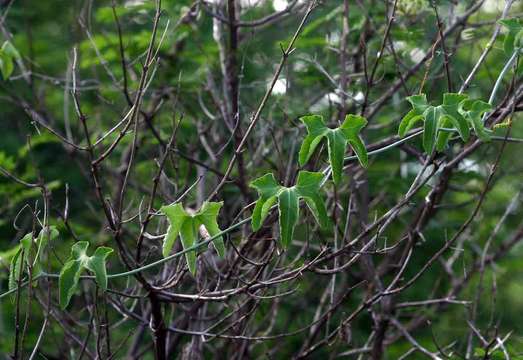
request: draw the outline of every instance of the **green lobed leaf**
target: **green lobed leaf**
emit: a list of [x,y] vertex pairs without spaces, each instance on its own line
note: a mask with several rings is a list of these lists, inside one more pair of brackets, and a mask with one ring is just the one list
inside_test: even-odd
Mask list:
[[[201,225],[205,227],[211,237],[221,232],[217,222],[217,218],[220,210],[224,202],[204,202],[200,210],[193,215],[189,214],[183,207],[181,203],[174,204],[162,207],[161,210],[166,216],[170,224],[164,239],[162,252],[164,257],[169,256],[176,238],[180,236],[183,248],[186,249],[195,245],[198,239],[198,230]],[[197,251],[193,250],[185,254],[186,259],[190,272],[195,275],[196,269],[196,261]],[[222,236],[213,240],[213,245],[220,256],[225,256],[225,248]]]
[[[463,141],[468,141],[470,134],[470,126],[474,129],[480,138],[485,141],[489,138],[488,131],[484,129],[479,118],[472,108],[475,101],[469,100],[467,94],[451,93],[444,93],[442,105],[436,106],[428,105],[425,95],[417,95],[407,98],[411,104],[413,108],[402,120],[399,126],[398,133],[402,137],[420,120],[424,120],[423,146],[426,153],[431,153],[435,149],[440,152],[446,147],[451,136],[451,132],[445,131],[439,131],[440,128],[455,128],[458,132]],[[421,115],[419,112],[425,109]]]
[[316,115],[305,116],[299,119],[306,125],[308,134],[302,143],[299,153],[299,163],[301,167],[308,162],[314,151],[323,138],[327,137],[327,143],[329,160],[332,170],[332,176],[334,184],[338,184],[341,180],[344,158],[348,142],[357,156],[360,163],[364,167],[368,165],[368,156],[362,139],[359,134],[364,126],[367,124],[367,120],[361,116],[349,114],[345,118],[344,122],[337,129],[330,129],[325,124],[322,116]]
[[80,241],[71,246],[71,254],[68,260],[61,269],[59,277],[59,300],[61,308],[65,309],[68,305],[78,286],[78,281],[85,268],[94,273],[96,282],[101,289],[105,291],[107,287],[106,257],[114,251],[110,248],[106,247],[98,247],[92,256],[87,256],[87,250],[90,244],[86,241]]
[[273,204],[278,201],[280,233],[280,243],[283,248],[287,248],[292,240],[294,228],[298,220],[299,210],[299,199],[302,198],[310,209],[315,219],[323,229],[330,225],[330,220],[328,217],[324,202],[320,194],[321,186],[324,175],[318,172],[300,171],[297,178],[296,185],[290,188],[284,187],[278,184],[271,173],[265,175],[252,182],[251,186],[257,189],[260,197],[257,201],[252,218],[252,226],[254,231],[258,230]]

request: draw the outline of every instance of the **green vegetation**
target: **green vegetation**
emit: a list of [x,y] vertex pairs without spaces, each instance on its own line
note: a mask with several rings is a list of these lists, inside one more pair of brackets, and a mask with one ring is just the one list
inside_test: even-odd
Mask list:
[[48,2],[0,1],[0,200],[0,357],[19,359],[305,359],[343,358],[360,359],[523,359],[522,291],[523,267],[522,181],[523,93],[521,58],[523,51],[523,2],[510,0],[386,0],[115,0],[107,2],[53,0]]

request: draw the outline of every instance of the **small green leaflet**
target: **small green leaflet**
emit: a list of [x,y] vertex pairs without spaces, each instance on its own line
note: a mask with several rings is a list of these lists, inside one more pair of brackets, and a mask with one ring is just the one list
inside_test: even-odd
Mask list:
[[7,80],[11,75],[14,69],[14,60],[20,58],[20,55],[16,49],[9,41],[5,41],[0,49],[0,71],[4,80]]
[[360,134],[361,130],[366,126],[367,120],[363,117],[350,114],[345,117],[344,121],[337,129],[331,129],[325,125],[323,117],[319,115],[312,115],[301,117],[300,119],[306,127],[308,133],[303,142],[299,152],[299,163],[301,167],[306,164],[323,138],[327,138],[328,152],[329,160],[332,170],[332,177],[335,184],[340,184],[343,164],[347,143],[349,143],[363,168],[368,166],[368,157],[366,149]]
[[[162,253],[164,257],[169,256],[175,241],[178,236],[180,236],[183,248],[186,249],[195,245],[198,239],[198,229],[203,225],[211,237],[217,235],[221,231],[217,222],[217,217],[224,202],[204,202],[200,210],[196,213],[192,214],[184,209],[181,203],[164,206],[160,209],[166,216],[170,225],[165,236],[163,244]],[[196,258],[197,252],[194,250],[186,253],[185,256],[190,272],[194,275],[196,271]],[[224,256],[225,252],[223,237],[221,236],[213,240],[213,245],[220,256]]]
[[451,132],[447,131],[440,131],[440,129],[445,129],[454,128],[462,139],[464,141],[468,141],[470,134],[470,127],[472,127],[479,138],[484,141],[488,141],[488,134],[481,120],[476,118],[476,113],[470,113],[468,108],[473,103],[484,103],[478,100],[474,101],[467,99],[467,95],[454,93],[445,93],[443,97],[443,103],[438,106],[433,106],[428,103],[425,94],[416,95],[408,97],[407,100],[411,103],[412,109],[403,118],[400,123],[398,131],[399,136],[402,137],[420,121],[424,121],[423,138],[423,147],[426,153],[431,154],[435,149],[440,152],[445,149],[450,138]]
[[59,277],[59,297],[61,308],[65,309],[68,305],[77,288],[80,277],[85,268],[94,274],[96,282],[104,292],[107,288],[107,283],[106,262],[107,256],[113,252],[113,249],[106,247],[98,247],[92,256],[87,256],[87,250],[90,244],[86,241],[81,241],[74,244],[71,249],[71,254],[61,271]]
[[504,48],[505,52],[509,55],[513,53],[515,49],[520,49],[520,52],[523,48],[523,25],[519,19],[513,18],[515,19],[508,19],[500,20],[499,22],[508,29],[508,33],[505,36],[504,44]]
[[477,137],[482,141],[487,142],[491,140],[490,135],[490,131],[484,127],[483,119],[483,115],[487,112],[492,109],[491,105],[483,101],[479,100],[466,100],[461,102],[459,106],[459,111],[467,120],[472,126],[475,132]]
[[266,218],[271,207],[278,201],[280,235],[281,247],[287,248],[293,237],[294,228],[298,221],[299,217],[299,199],[303,199],[311,211],[314,217],[321,227],[325,228],[329,226],[329,220],[323,199],[320,195],[320,190],[323,174],[318,172],[300,171],[295,186],[291,187],[280,186],[271,172],[251,182],[250,186],[256,189],[259,195],[252,216],[251,224],[254,231],[259,230],[263,222]]
[[429,107],[425,94],[420,94],[407,97],[407,101],[411,102],[412,110],[407,113],[401,121],[399,127],[398,133],[401,138],[418,122],[424,119],[424,115],[425,110]]
[[19,249],[16,253],[11,260],[9,273],[8,286],[9,290],[12,290],[17,288],[18,281],[20,278],[22,270],[23,272],[22,265],[22,257],[23,252],[22,248],[19,248]]
[[[467,95],[452,93],[445,93],[443,96],[443,104],[438,107],[442,113],[439,122],[439,128],[455,128],[464,142],[468,141],[470,134],[469,126],[466,120],[459,111],[459,106],[463,101],[467,99]],[[439,132],[436,143],[436,147],[437,151],[443,151],[448,143],[451,133],[447,131],[448,132]]]

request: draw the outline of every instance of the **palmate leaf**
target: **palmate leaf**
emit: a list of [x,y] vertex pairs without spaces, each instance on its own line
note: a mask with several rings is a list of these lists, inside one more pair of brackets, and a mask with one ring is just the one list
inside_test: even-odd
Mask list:
[[78,286],[78,282],[83,271],[87,269],[95,275],[95,280],[98,286],[104,291],[107,289],[107,283],[106,262],[107,256],[113,252],[112,248],[104,247],[98,247],[92,256],[87,256],[87,250],[90,244],[86,241],[81,241],[74,244],[71,249],[71,254],[69,258],[62,268],[59,277],[59,299],[61,308],[65,309],[68,305]]
[[[443,97],[443,103],[438,106],[433,106],[428,103],[424,94],[408,97],[407,100],[411,103],[412,109],[404,117],[399,126],[398,133],[401,138],[420,121],[424,121],[423,140],[423,147],[426,153],[431,153],[435,150],[440,152],[445,149],[452,133],[448,131],[441,131],[442,128],[455,128],[462,140],[467,142],[470,136],[470,127],[472,127],[479,138],[485,141],[489,135],[480,122],[472,109],[468,109],[468,103],[473,104],[475,101],[470,102],[465,94],[449,93],[445,93]],[[464,110],[464,104],[467,109]]]
[[321,183],[323,178],[323,174],[316,172],[300,171],[295,186],[291,187],[285,187],[278,184],[272,173],[267,174],[251,182],[250,186],[254,188],[258,191],[259,196],[254,209],[251,221],[252,227],[254,231],[258,230],[268,215],[269,210],[277,200],[278,204],[280,237],[280,243],[283,248],[287,248],[292,240],[294,229],[299,218],[299,200],[303,198],[316,220],[323,229],[329,225],[329,220],[323,199],[320,194]]
[[310,159],[316,148],[325,137],[327,140],[327,144],[329,160],[332,170],[332,177],[335,184],[340,184],[344,158],[347,146],[347,142],[351,146],[361,165],[365,167],[368,165],[368,159],[367,152],[360,134],[363,127],[367,124],[367,120],[360,116],[350,114],[345,117],[344,121],[337,129],[330,129],[325,124],[321,115],[311,115],[300,118],[306,127],[308,134],[305,138],[301,146],[299,153],[299,162],[300,166],[305,165]]
[[[198,239],[198,228],[203,225],[211,237],[215,236],[221,231],[217,222],[217,218],[220,210],[224,202],[204,202],[200,210],[194,214],[189,213],[183,207],[181,203],[164,206],[160,209],[166,216],[170,224],[163,242],[162,254],[165,257],[169,256],[175,241],[179,236],[181,240],[183,248],[186,249],[195,245]],[[196,272],[196,250],[185,253],[186,261],[190,272],[194,275]],[[220,236],[213,240],[213,245],[219,255],[224,257],[225,253],[224,238]]]

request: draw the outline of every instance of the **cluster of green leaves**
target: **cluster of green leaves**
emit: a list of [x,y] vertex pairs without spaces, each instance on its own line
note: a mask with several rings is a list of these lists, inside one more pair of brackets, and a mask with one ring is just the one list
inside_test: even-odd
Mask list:
[[289,187],[282,186],[277,182],[272,173],[267,174],[251,182],[251,186],[257,190],[259,196],[254,209],[251,222],[254,231],[258,230],[268,215],[269,211],[276,201],[278,202],[280,235],[280,240],[282,248],[287,248],[292,239],[295,226],[299,217],[299,200],[303,199],[322,228],[325,228],[330,224],[323,198],[320,195],[321,183],[323,179],[323,174],[316,172],[300,171],[295,186]]
[[489,130],[485,128],[482,118],[483,114],[491,109],[491,105],[480,100],[469,100],[467,95],[454,93],[445,93],[443,96],[443,103],[437,106],[433,106],[428,103],[425,94],[414,95],[407,98],[413,108],[403,117],[400,123],[398,133],[401,138],[420,121],[424,121],[423,136],[423,147],[426,153],[431,154],[434,150],[443,151],[447,145],[450,138],[451,132],[447,130],[452,127],[458,132],[463,141],[467,141],[470,136],[470,128],[473,129],[477,137],[484,141],[490,141]]
[[59,234],[58,230],[53,225],[42,229],[36,238],[34,238],[33,233],[28,233],[21,239],[16,252],[11,259],[8,286],[10,291],[17,287],[18,282],[22,277],[25,270],[30,268],[34,277],[39,274],[41,270],[41,256],[49,241],[54,240]]
[[312,115],[301,117],[300,119],[306,127],[308,133],[303,142],[299,152],[299,163],[301,167],[309,161],[317,146],[319,145],[323,138],[327,138],[329,160],[332,170],[332,177],[335,184],[340,184],[344,158],[347,146],[349,143],[363,168],[368,166],[368,158],[366,149],[360,134],[361,130],[366,126],[367,120],[361,116],[349,114],[345,118],[344,122],[337,128],[333,129],[327,127],[321,115]]
[[[271,172],[251,182],[250,186],[257,190],[259,196],[254,209],[251,223],[254,231],[258,231],[273,205],[277,202],[279,213],[280,243],[283,248],[287,248],[292,239],[295,227],[299,218],[299,200],[303,199],[322,228],[326,228],[330,224],[324,201],[320,195],[323,178],[323,174],[318,172],[300,171],[295,186],[286,187],[279,184]],[[332,170],[332,177],[335,184],[340,184],[345,152],[349,143],[362,166],[366,167],[368,163],[368,155],[360,133],[367,121],[364,117],[349,114],[338,128],[332,129],[326,126],[322,116],[318,115],[303,116],[300,120],[305,124],[308,133],[303,142],[299,152],[299,162],[301,166],[305,165],[309,160],[317,147],[323,139],[327,138],[329,160]],[[164,206],[160,209],[166,216],[170,224],[163,242],[163,256],[168,257],[177,238],[181,238],[183,248],[187,249],[195,245],[198,238],[198,228],[203,225],[212,237],[218,234],[220,229],[217,223],[217,217],[223,202],[205,202],[199,211],[195,213],[185,210],[181,203]],[[197,250],[193,250],[185,253],[187,263],[190,271],[195,275]],[[212,243],[220,256],[224,255],[225,249],[222,237],[218,237]]]
[[[291,187],[286,187],[279,184],[271,172],[253,181],[250,185],[258,191],[259,198],[256,202],[251,221],[253,230],[257,232],[268,215],[269,211],[276,202],[278,203],[280,238],[280,244],[285,250],[292,240],[295,227],[299,219],[299,200],[303,199],[322,229],[329,226],[330,222],[323,199],[320,194],[321,188],[324,181],[324,175],[318,172],[300,171],[295,185]],[[328,157],[332,172],[332,181],[337,185],[341,182],[343,166],[347,145],[351,147],[363,168],[368,166],[368,154],[360,134],[361,130],[367,125],[367,120],[361,116],[350,114],[345,117],[343,122],[339,127],[332,129],[326,125],[321,115],[308,115],[300,118],[307,130],[307,134],[302,143],[299,153],[299,163],[302,167],[308,162],[316,149],[323,139],[327,140]]]
[[4,80],[9,79],[14,69],[15,60],[20,58],[20,54],[16,49],[9,41],[5,41],[0,49],[0,72]]
[[[211,237],[215,236],[221,231],[217,222],[217,217],[224,202],[204,202],[200,210],[195,213],[184,209],[181,203],[164,206],[160,209],[166,216],[170,224],[164,239],[162,252],[164,257],[169,256],[174,243],[179,235],[183,248],[186,249],[195,245],[198,239],[198,229],[203,225]],[[195,275],[196,269],[196,249],[185,253],[187,264],[191,273]],[[225,252],[223,237],[220,236],[213,240],[213,245],[220,256],[224,256]]]
[[112,253],[113,249],[106,247],[98,247],[92,256],[87,256],[87,250],[90,244],[86,241],[81,241],[74,244],[71,249],[71,254],[61,271],[59,277],[59,299],[61,308],[65,309],[69,303],[71,298],[74,294],[78,286],[78,282],[83,271],[86,269],[94,274],[96,282],[101,289],[105,291],[107,286],[106,259],[108,255]]
[[[74,244],[71,249],[71,253],[70,257],[61,270],[59,277],[59,296],[61,308],[65,309],[69,303],[77,288],[80,276],[85,268],[94,273],[97,284],[104,290],[107,288],[106,259],[109,254],[113,252],[112,248],[104,247],[97,248],[92,256],[87,256],[86,254],[89,243],[85,241],[81,241]],[[33,278],[41,273],[43,253],[49,242],[55,239],[60,235],[55,226],[49,226],[42,229],[36,238],[32,233],[26,234],[21,240],[17,250],[11,260],[9,278],[9,289],[12,290],[17,288],[19,281],[23,280],[24,272],[30,270]]]

